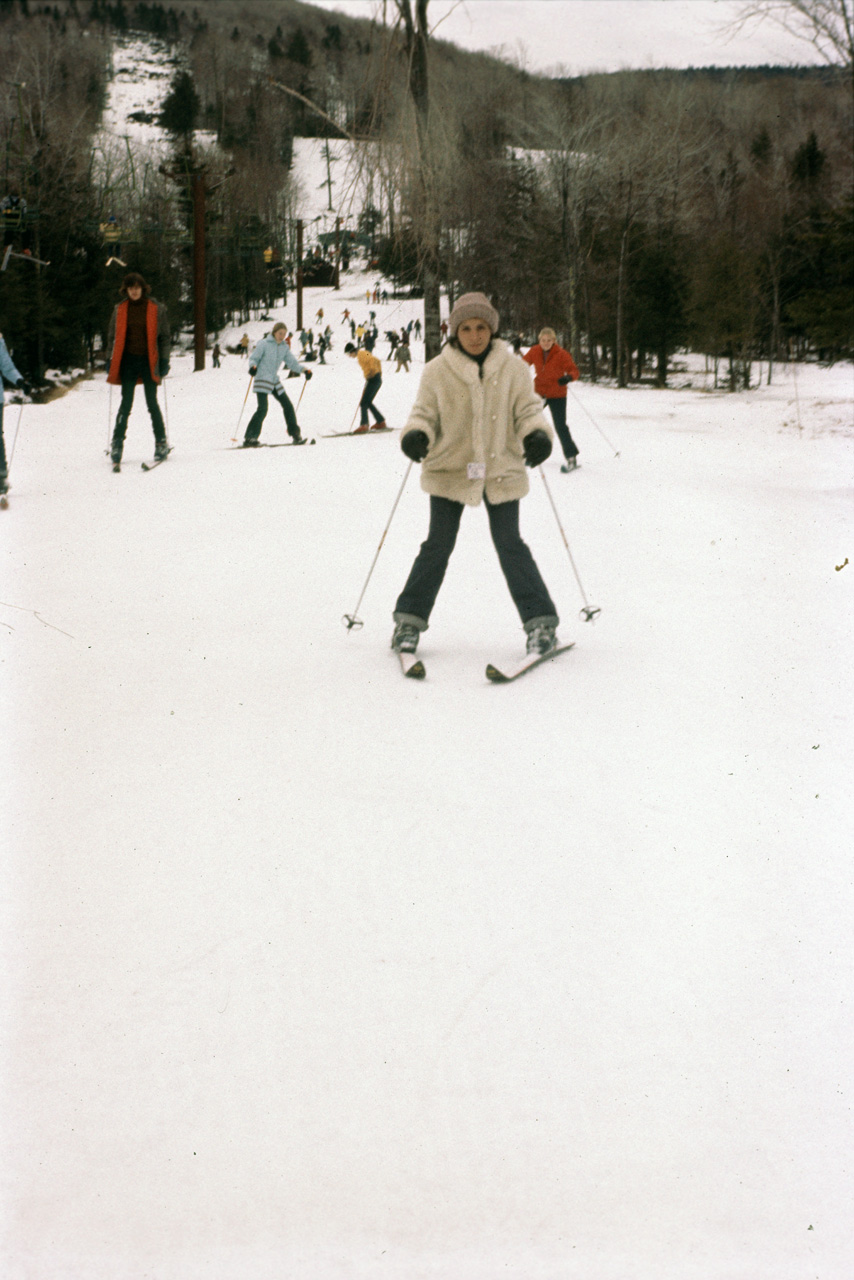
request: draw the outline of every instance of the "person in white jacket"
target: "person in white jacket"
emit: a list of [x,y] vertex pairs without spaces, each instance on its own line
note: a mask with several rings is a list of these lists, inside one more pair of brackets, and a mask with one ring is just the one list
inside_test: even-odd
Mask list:
[[557,612],[535,562],[519,531],[519,501],[530,489],[525,467],[539,466],[551,453],[554,432],[542,413],[542,401],[533,391],[526,365],[496,338],[499,314],[482,292],[461,295],[449,318],[450,342],[425,366],[419,389],[401,439],[401,448],[410,459],[423,463],[421,485],[430,496],[430,527],[394,610],[393,650],[414,654],[421,632],[425,631],[455,543],[464,506],[485,503],[493,540],[505,578],[527,635],[527,652],[545,654],[556,646]]

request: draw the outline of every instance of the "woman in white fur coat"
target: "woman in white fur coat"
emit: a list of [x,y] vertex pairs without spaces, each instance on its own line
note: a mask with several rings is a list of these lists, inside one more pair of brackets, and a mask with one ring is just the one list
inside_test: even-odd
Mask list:
[[527,634],[527,652],[545,654],[556,646],[557,612],[530,551],[519,533],[519,501],[530,489],[525,467],[539,466],[551,453],[553,433],[542,412],[542,402],[532,389],[526,365],[501,342],[494,341],[499,322],[498,312],[481,292],[462,295],[450,315],[450,342],[425,366],[417,396],[402,436],[401,449],[414,461],[423,462],[421,487],[430,495],[430,528],[395,607],[392,649],[414,654],[421,632],[425,631],[455,543],[464,506],[485,503],[493,540],[505,578]]

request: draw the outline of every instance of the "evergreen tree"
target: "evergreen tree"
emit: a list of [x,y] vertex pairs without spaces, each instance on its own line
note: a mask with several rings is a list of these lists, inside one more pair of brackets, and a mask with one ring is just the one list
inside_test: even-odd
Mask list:
[[170,91],[164,101],[158,120],[161,126],[174,135],[190,136],[195,128],[201,105],[200,98],[195,88],[192,76],[186,71],[179,71],[174,79]]

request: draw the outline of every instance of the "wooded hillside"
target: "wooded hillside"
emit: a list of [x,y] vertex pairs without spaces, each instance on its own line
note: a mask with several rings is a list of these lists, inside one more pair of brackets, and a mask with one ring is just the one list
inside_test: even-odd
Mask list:
[[[622,383],[652,372],[664,382],[671,353],[687,345],[723,360],[732,386],[745,383],[752,360],[809,351],[826,360],[854,355],[854,215],[851,76],[834,68],[622,73],[553,81],[431,39],[427,51],[431,112],[419,122],[414,108],[407,31],[333,14],[293,0],[221,0],[195,9],[159,4],[68,3],[41,6],[21,0],[0,0],[0,35],[5,53],[0,109],[4,147],[1,198],[17,195],[27,210],[5,211],[5,244],[51,263],[39,269],[14,257],[0,278],[0,325],[20,367],[37,379],[47,366],[81,366],[91,359],[116,295],[116,268],[105,268],[105,225],[116,216],[132,266],[149,277],[178,329],[192,315],[192,175],[204,172],[207,190],[207,328],[213,334],[228,320],[275,301],[293,281],[296,209],[290,173],[294,136],[348,137],[376,170],[381,196],[343,226],[371,249],[372,261],[402,289],[421,289],[429,265],[423,232],[428,200],[439,283],[451,295],[473,287],[490,293],[502,313],[504,336],[520,331],[529,342],[543,322],[554,326],[591,377],[610,375]],[[172,142],[169,163],[144,163],[119,147],[106,164],[93,162],[92,143],[105,99],[114,39],[132,30],[162,42],[172,63],[172,85],[160,119]]]

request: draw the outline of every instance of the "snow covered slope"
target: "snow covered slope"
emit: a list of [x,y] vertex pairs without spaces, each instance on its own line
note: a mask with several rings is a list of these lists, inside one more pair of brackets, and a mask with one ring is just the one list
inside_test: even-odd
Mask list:
[[[554,459],[544,466],[588,597],[603,610],[594,626],[579,621],[580,595],[540,477],[522,507],[524,529],[576,649],[510,688],[488,686],[483,666],[517,655],[524,642],[479,510],[469,512],[423,647],[427,681],[404,681],[388,648],[393,604],[426,526],[427,500],[412,473],[362,605],[363,631],[345,631],[406,469],[397,435],[324,440],[352,422],[362,377],[343,353],[342,309],[367,314],[360,276],[307,300],[307,320],[321,304],[337,335],[330,361],[305,388],[298,415],[316,447],[230,453],[248,381],[245,361],[193,374],[191,357],[178,356],[166,389],[171,459],[146,476],[153,443],[140,392],[120,476],[108,468],[110,394],[101,376],[45,407],[6,405],[7,443],[16,436],[10,507],[2,522],[3,807],[7,845],[3,918],[5,1167],[3,1275],[11,1280],[379,1280],[722,1280],[844,1280],[851,1264],[851,751],[852,369],[781,369],[777,385],[744,395],[577,386],[569,409],[583,469],[563,477]],[[421,349],[409,376],[387,366],[378,404],[399,428],[416,391]],[[414,315],[409,302],[377,307],[380,332]],[[286,439],[274,405],[261,439]]]

